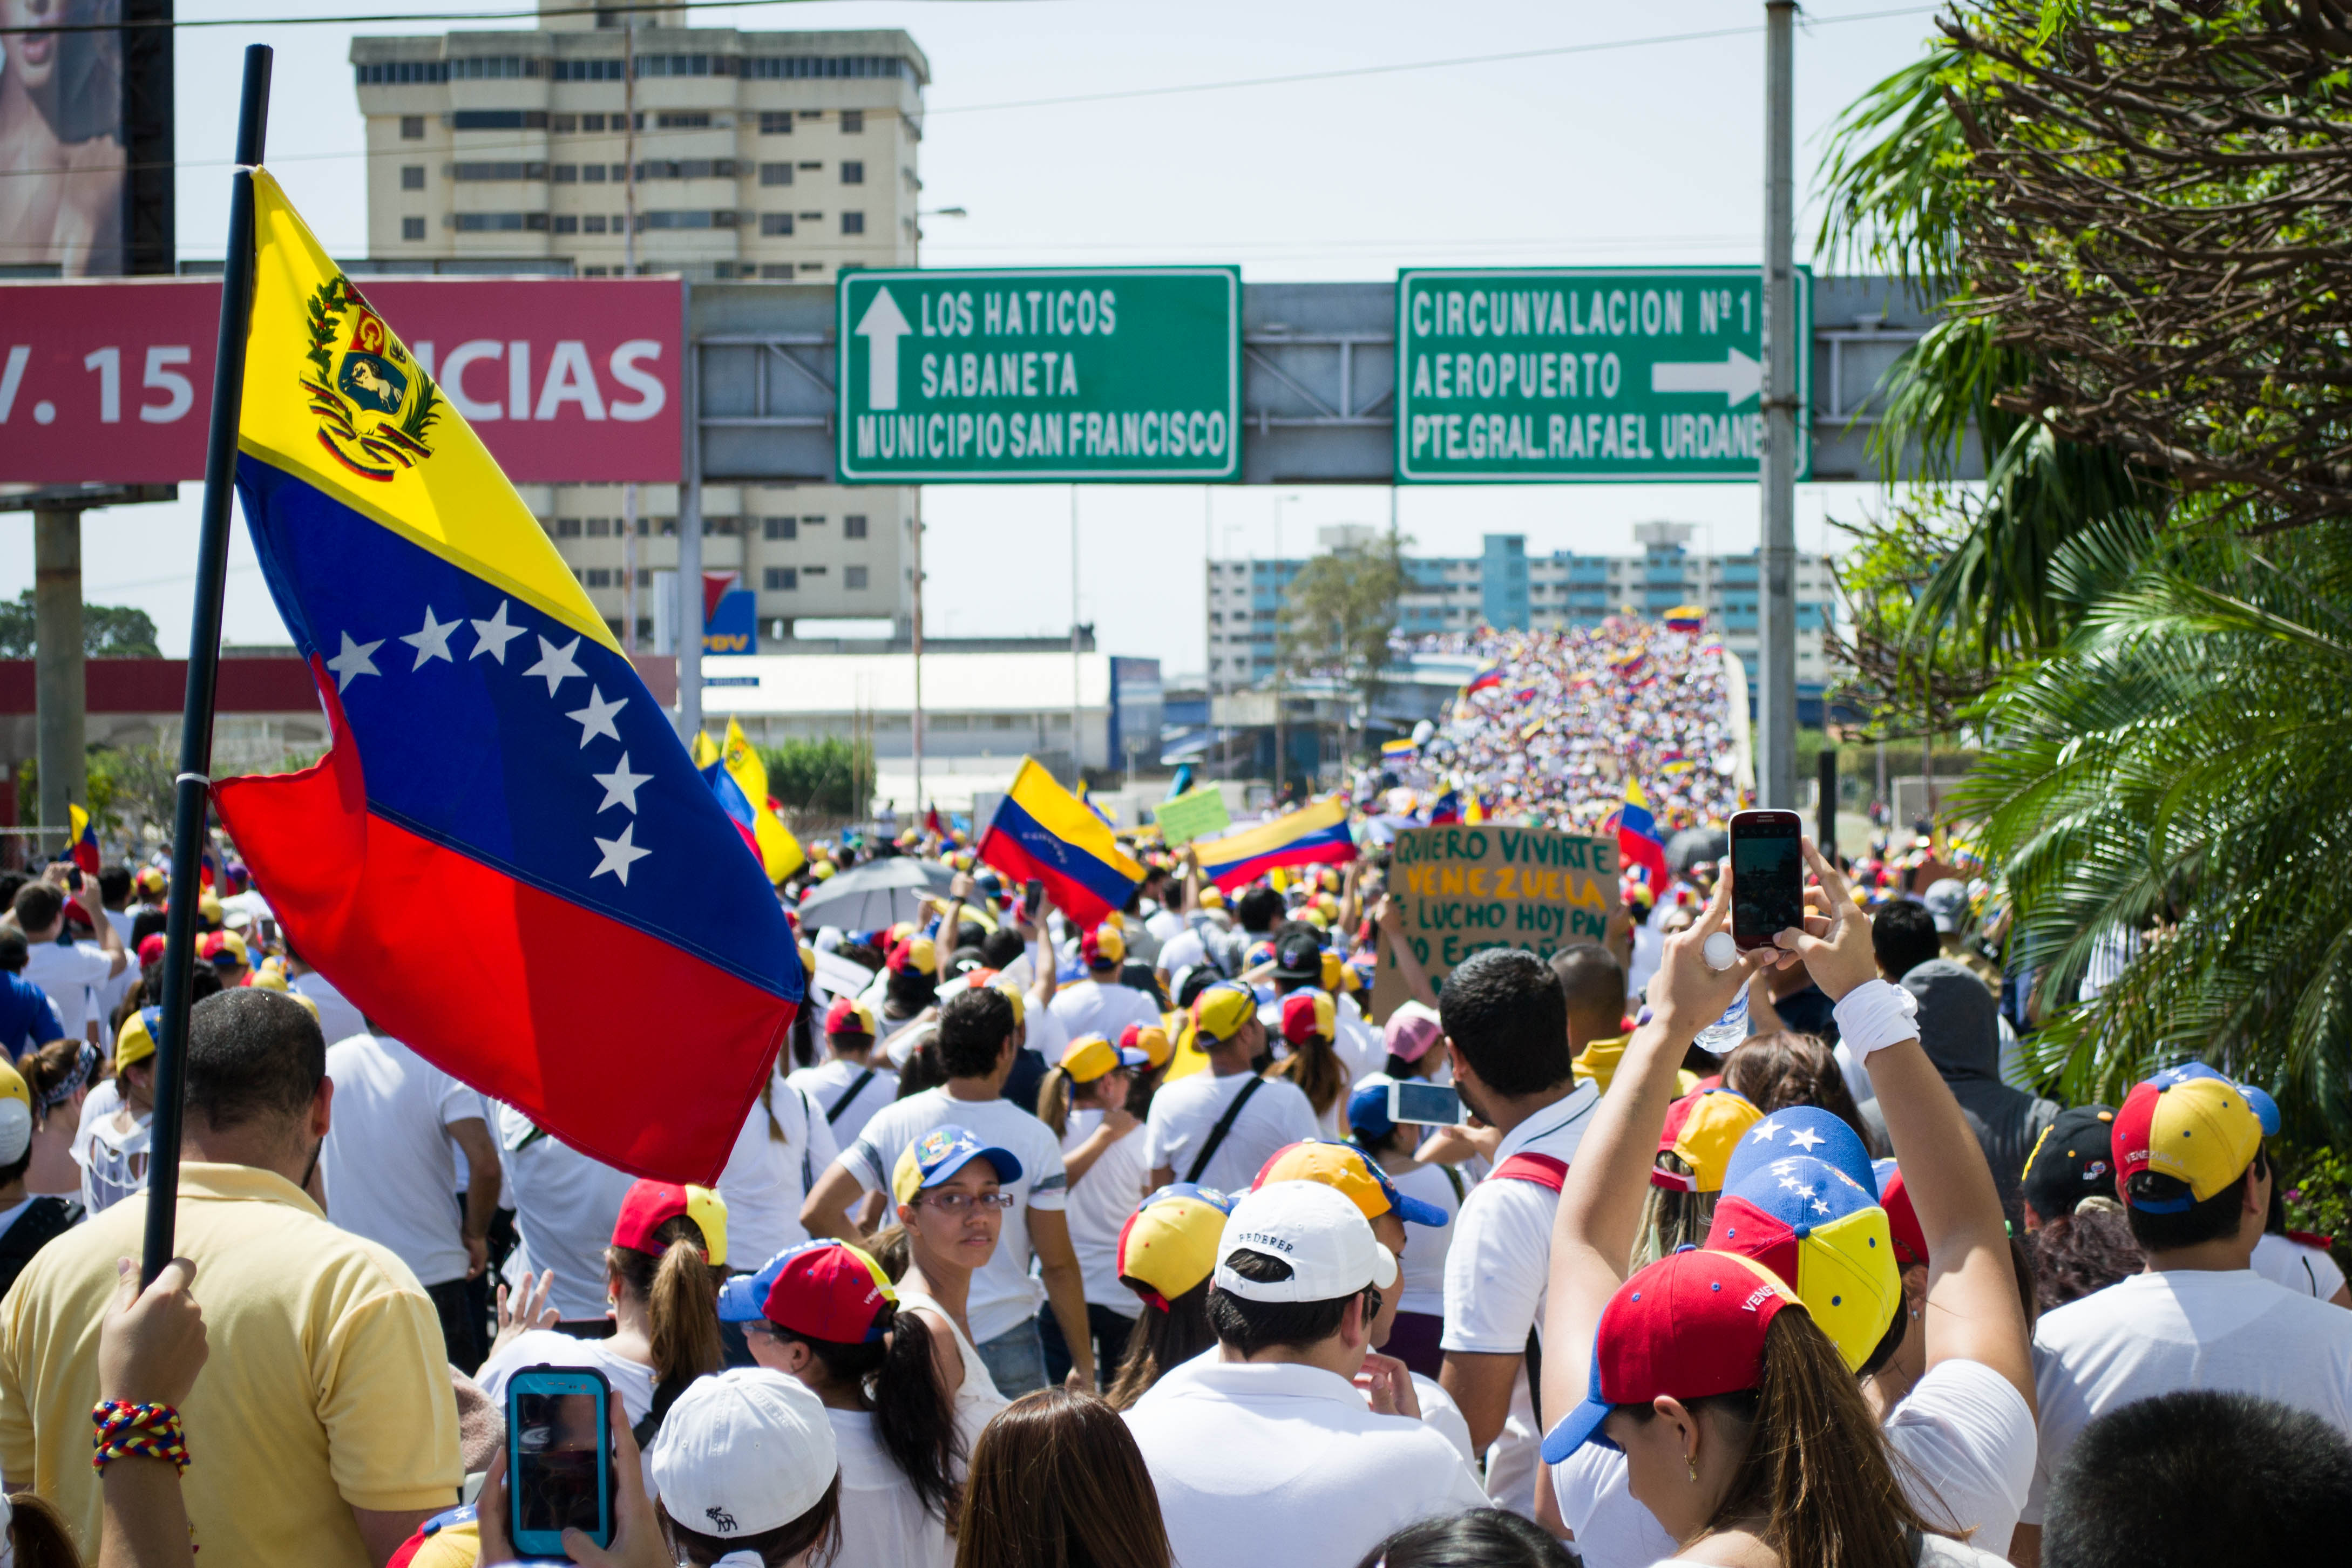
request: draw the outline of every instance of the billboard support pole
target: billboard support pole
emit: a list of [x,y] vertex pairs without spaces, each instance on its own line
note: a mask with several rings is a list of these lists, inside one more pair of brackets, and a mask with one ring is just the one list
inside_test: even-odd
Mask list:
[[68,803],[87,804],[86,754],[86,684],[81,549],[82,508],[62,504],[36,509],[34,517],[37,729],[39,822],[48,828],[67,825]]
[[212,732],[248,327],[255,268],[254,170],[263,162],[273,52],[266,44],[246,49],[206,454],[205,480],[174,807],[171,890],[167,915],[162,1025],[157,1045],[142,1279],[152,1282],[173,1256],[184,1103],[184,1073],[200,878],[199,862],[210,804]]
[[1796,806],[1796,637],[1794,501],[1800,388],[1793,236],[1792,54],[1795,0],[1766,0],[1766,171],[1762,407],[1765,431],[1761,465],[1762,512],[1760,534],[1761,607],[1759,649],[1759,805],[1792,810]]

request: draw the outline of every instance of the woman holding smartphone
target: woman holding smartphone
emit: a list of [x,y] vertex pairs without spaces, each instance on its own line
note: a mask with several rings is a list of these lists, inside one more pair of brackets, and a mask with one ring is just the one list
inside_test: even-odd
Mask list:
[[1444,1215],[1444,1225],[1425,1228],[1400,1260],[1401,1294],[1393,1328],[1384,1352],[1403,1361],[1411,1370],[1434,1379],[1442,1368],[1445,1263],[1453,1235],[1453,1221],[1468,1192],[1469,1178],[1451,1166],[1415,1160],[1426,1129],[1421,1124],[1391,1120],[1390,1090],[1395,1081],[1375,1073],[1363,1080],[1349,1100],[1349,1141],[1389,1175],[1399,1190]]

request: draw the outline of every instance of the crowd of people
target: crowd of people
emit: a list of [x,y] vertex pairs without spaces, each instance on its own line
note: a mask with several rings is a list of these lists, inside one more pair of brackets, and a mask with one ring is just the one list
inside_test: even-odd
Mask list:
[[[2063,1106],[2023,1086],[1979,904],[1935,845],[1810,863],[1806,921],[1767,949],[1725,953],[1730,878],[1710,861],[1633,885],[1612,940],[1543,956],[1499,946],[1432,976],[1402,939],[1378,851],[1219,891],[1189,854],[1153,852],[1125,909],[1071,920],[948,834],[828,839],[779,895],[795,911],[868,859],[936,860],[940,883],[878,930],[799,922],[811,994],[712,1187],[631,1178],[443,1073],[305,966],[233,862],[202,891],[176,1232],[183,1261],[140,1281],[166,884],[158,869],[51,867],[0,893],[0,1464],[14,1564],[250,1563],[453,1568],[520,1561],[515,1521],[562,1514],[533,1490],[555,1427],[510,1418],[548,1369],[590,1374],[604,1392],[610,1530],[562,1537],[570,1562],[866,1568],[1207,1568],[1219,1563],[1948,1568],[2319,1561],[2352,1515],[2352,1297],[2327,1239],[2286,1230],[2277,1108],[2262,1090],[2188,1060],[2105,1104]],[[1571,689],[1526,700],[1553,727],[1507,758],[1502,701],[1428,749],[1517,788],[1513,813],[1576,823],[1623,792],[1608,772],[1708,752],[1720,698],[1695,639],[1617,631],[1577,656],[1643,655],[1660,692],[1639,737],[1580,727]],[[1732,802],[1710,761],[1654,793],[1704,822]],[[1750,1033],[1716,1053],[1696,1041],[1744,996]],[[1406,996],[1376,1009],[1370,977],[1385,949]],[[647,1071],[692,1071],[687,1054],[649,1042]]]

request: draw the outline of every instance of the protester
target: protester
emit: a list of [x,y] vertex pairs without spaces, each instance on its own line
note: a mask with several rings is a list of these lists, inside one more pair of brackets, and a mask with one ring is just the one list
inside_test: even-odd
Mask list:
[[[320,1161],[333,1224],[393,1250],[425,1286],[439,1315],[447,1360],[471,1375],[486,1354],[469,1304],[467,1283],[487,1269],[487,1237],[497,1209],[503,1175],[478,1095],[395,1040],[363,1031],[329,1046],[327,1073],[335,1085],[336,1124],[322,1146]],[[464,1157],[467,1180],[460,1207],[456,1155]]]
[[1128,1410],[1168,1372],[1213,1348],[1216,1342],[1207,1316],[1207,1300],[1225,1219],[1233,1207],[1232,1199],[1213,1190],[1180,1185],[1160,1188],[1145,1197],[1123,1227],[1118,1241],[1119,1281],[1139,1298],[1143,1307],[1106,1398],[1115,1410]]
[[29,954],[23,935],[17,931],[0,931],[0,1048],[13,1061],[66,1036],[58,1011],[40,987],[22,977]]
[[121,936],[106,916],[94,883],[87,882],[69,898],[93,927],[97,943],[66,939],[67,892],[51,880],[28,883],[16,893],[11,910],[13,921],[26,941],[28,956],[23,977],[39,988],[53,1005],[65,1037],[75,1041],[96,1040],[100,1018],[97,991],[127,968],[128,958]]
[[1336,1005],[1330,994],[1318,988],[1295,989],[1279,1000],[1279,1031],[1288,1052],[1272,1071],[1298,1087],[1307,1097],[1320,1131],[1328,1137],[1339,1137],[1352,1074],[1334,1048],[1339,1032]]
[[833,1126],[803,1092],[772,1071],[739,1134],[715,1189],[727,1205],[731,1243],[740,1258],[767,1258],[810,1239],[799,1218],[816,1172],[829,1168],[839,1154]]
[[103,1098],[97,1090],[85,1099],[71,1154],[81,1173],[81,1207],[95,1215],[144,1187],[150,1155],[150,1123],[153,1108],[155,1032],[161,1028],[162,1008],[146,1006],[130,1011],[118,1029],[113,1056],[114,1076],[100,1089],[113,1092]]
[[1391,1121],[1388,1091],[1394,1081],[1382,1073],[1365,1078],[1349,1101],[1349,1139],[1391,1179],[1398,1191],[1416,1200],[1430,1214],[1443,1217],[1442,1222],[1426,1225],[1423,1235],[1400,1260],[1402,1279],[1394,1322],[1384,1349],[1420,1375],[1436,1379],[1442,1370],[1445,1262],[1453,1241],[1454,1221],[1467,1196],[1468,1181],[1454,1166],[1414,1158],[1423,1133],[1421,1124]]
[[[1059,1137],[1070,1187],[1066,1210],[1071,1244],[1081,1269],[1096,1367],[1104,1371],[1117,1364],[1133,1328],[1139,1303],[1118,1279],[1118,1234],[1146,1189],[1147,1166],[1140,1121],[1129,1107],[1135,1071],[1150,1066],[1147,1051],[1115,1044],[1097,1033],[1075,1039],[1042,1084],[1038,1109],[1045,1124]],[[1056,1319],[1050,1310],[1038,1314],[1049,1385],[1066,1380],[1074,1362]],[[1130,1023],[1124,1032],[1140,1039],[1140,1028]]]
[[853,998],[836,998],[826,1010],[824,1021],[826,1057],[822,1063],[793,1072],[787,1082],[822,1109],[838,1148],[854,1144],[874,1113],[898,1098],[898,1076],[886,1059],[875,1060],[877,1024],[870,1009]]
[[2022,1197],[2019,1177],[2042,1132],[2053,1124],[2061,1109],[2055,1103],[2009,1086],[2000,1080],[1998,999],[1973,972],[1948,959],[1934,958],[1907,971],[1899,984],[1916,999],[1923,1047],[1969,1116],[2001,1196],[2004,1211],[2012,1223],[2022,1225]]
[[24,1078],[14,1069],[0,1061],[0,1292],[5,1294],[35,1255],[81,1219],[80,1206],[57,1197],[27,1195],[25,1175],[31,1162],[34,1130],[32,1098]]
[[1158,1498],[1134,1438],[1111,1406],[1091,1394],[1050,1388],[1024,1396],[992,1421],[979,1444],[959,1528],[955,1563],[961,1568],[1167,1568],[1172,1561]]
[[1247,986],[1222,979],[1204,987],[1190,1005],[1190,1023],[1209,1067],[1162,1085],[1153,1100],[1145,1127],[1150,1185],[1156,1189],[1179,1181],[1223,1191],[1241,1191],[1277,1149],[1319,1134],[1313,1107],[1297,1084],[1262,1077],[1255,1066],[1267,1047],[1255,998]]
[[1255,1561],[1351,1565],[1375,1542],[1412,1521],[1484,1506],[1486,1492],[1450,1443],[1420,1422],[1409,1376],[1376,1375],[1369,1397],[1354,1385],[1371,1352],[1371,1328],[1398,1277],[1396,1264],[1354,1201],[1319,1182],[1276,1182],[1242,1197],[1225,1224],[1208,1306],[1219,1349],[1163,1377],[1125,1416],[1155,1487],[1177,1568],[1202,1568],[1231,1561],[1240,1542]]
[[1657,1143],[1635,1243],[1629,1257],[1629,1268],[1639,1269],[1682,1248],[1705,1244],[1734,1151],[1764,1114],[1754,1103],[1729,1088],[1699,1090],[1674,1101],[1667,1109]]
[[899,1311],[928,1329],[939,1388],[952,1398],[959,1463],[968,1458],[982,1427],[1008,1402],[972,1331],[972,1296],[993,1259],[1001,1253],[1005,1216],[1018,1206],[1015,1191],[1025,1176],[1018,1157],[1004,1149],[983,1145],[969,1129],[950,1124],[934,1128],[905,1150],[894,1166],[891,1190],[907,1245],[908,1263],[896,1283]]
[[1840,1069],[1839,1058],[1815,1036],[1778,1030],[1748,1036],[1721,1060],[1723,1085],[1744,1096],[1767,1115],[1792,1106],[1816,1106],[1837,1116],[1867,1145],[1883,1146],[1884,1125],[1863,1112]]
[[600,1338],[614,1333],[608,1311],[606,1253],[633,1178],[570,1147],[510,1106],[495,1106],[495,1125],[507,1193],[511,1197],[520,1245],[509,1262],[508,1279],[519,1285],[535,1272],[550,1275],[548,1297],[563,1333],[583,1338]]
[[1117,924],[1108,923],[1084,933],[1078,940],[1078,956],[1087,972],[1086,977],[1058,988],[1046,1009],[1073,1040],[1091,1032],[1115,1038],[1129,1024],[1157,1024],[1160,1011],[1147,994],[1121,983],[1120,972],[1127,952],[1125,940]]
[[[329,1225],[302,1190],[331,1126],[331,1087],[316,1019],[288,997],[248,988],[208,998],[191,1011],[185,1068],[186,1121],[174,1234],[204,1282],[209,1374],[180,1406],[194,1462],[183,1483],[196,1541],[224,1561],[379,1567],[421,1521],[455,1501],[462,1470],[436,1314],[430,1297],[393,1253]],[[85,1543],[98,1539],[103,1506],[99,1479],[88,1465],[89,1412],[99,1395],[100,1329],[119,1282],[118,1260],[141,1253],[146,1201],[128,1198],[42,1249],[0,1304],[0,1473],[56,1500]]]
[[1416,1522],[1395,1532],[1366,1553],[1359,1568],[1576,1568],[1578,1562],[1549,1535],[1527,1519],[1503,1510],[1488,1508]]
[[352,1036],[368,1031],[364,1017],[326,977],[310,967],[289,944],[285,953],[288,991],[308,998],[317,1009],[323,1035],[331,1045]]

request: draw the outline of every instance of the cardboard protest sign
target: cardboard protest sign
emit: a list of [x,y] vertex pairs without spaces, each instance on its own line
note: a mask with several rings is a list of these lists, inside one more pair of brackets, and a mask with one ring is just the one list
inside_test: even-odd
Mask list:
[[[1575,943],[1606,944],[1612,921],[1620,913],[1619,852],[1613,841],[1550,829],[1488,823],[1400,830],[1396,834],[1386,885],[1402,920],[1402,934],[1433,985],[1474,953],[1490,947],[1517,947],[1545,958]],[[1382,1020],[1410,994],[1387,941],[1382,940],[1374,991],[1372,1015]]]

